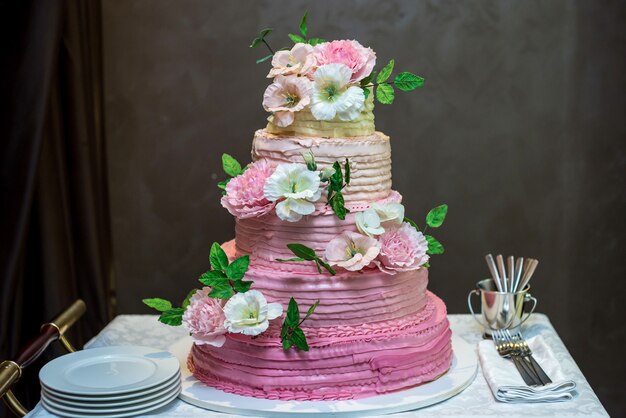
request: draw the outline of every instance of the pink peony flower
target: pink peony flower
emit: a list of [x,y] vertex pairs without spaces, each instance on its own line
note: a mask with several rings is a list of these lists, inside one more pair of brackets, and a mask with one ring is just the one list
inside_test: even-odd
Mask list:
[[385,227],[386,231],[379,237],[380,249],[380,253],[376,262],[380,270],[388,274],[393,274],[404,271],[415,270],[428,261],[429,257],[427,254],[428,244],[423,234],[407,223],[402,223],[401,225],[393,224]]
[[279,51],[275,53],[272,59],[272,68],[267,77],[272,78],[278,75],[306,75],[312,72],[315,66],[316,61],[313,52],[313,48],[311,45],[302,43],[296,43],[290,51]]
[[294,119],[294,113],[301,110],[310,103],[313,84],[309,79],[292,75],[288,76],[278,75],[272,84],[268,86],[264,94],[263,105],[265,110],[273,113],[276,125],[280,127],[285,127],[290,125]]
[[376,60],[375,52],[370,48],[363,47],[360,43],[354,40],[337,40],[335,41],[319,44],[314,47],[314,54],[318,66],[335,63],[340,63],[349,67],[352,72],[351,82],[358,82],[370,74],[375,66]]
[[195,344],[202,345],[207,344],[217,347],[222,347],[226,339],[224,335],[227,331],[224,326],[225,316],[223,309],[222,301],[207,296],[211,289],[210,287],[205,287],[201,290],[199,290],[190,298],[190,303],[183,315],[182,322],[185,327],[192,334],[192,338]]
[[368,266],[372,263],[379,253],[379,245],[377,240],[355,232],[345,231],[330,241],[325,252],[325,258],[329,264],[338,266],[350,271],[358,271]]
[[259,217],[271,211],[276,204],[266,199],[264,195],[264,188],[266,181],[272,174],[275,170],[264,160],[253,162],[244,173],[231,179],[226,186],[226,193],[221,200],[221,204],[225,208],[234,216],[241,219],[253,217]]

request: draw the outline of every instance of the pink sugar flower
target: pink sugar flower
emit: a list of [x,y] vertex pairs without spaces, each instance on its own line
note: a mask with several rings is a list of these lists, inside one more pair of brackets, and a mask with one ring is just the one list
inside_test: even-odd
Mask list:
[[222,347],[226,339],[224,335],[227,331],[224,326],[225,316],[223,309],[222,301],[207,296],[211,289],[210,287],[205,287],[201,290],[199,290],[190,298],[190,303],[183,315],[182,322],[185,327],[192,335],[192,339],[195,344],[202,345],[207,344],[217,347]]
[[372,264],[379,253],[379,245],[376,239],[355,232],[345,231],[330,241],[325,252],[325,257],[329,264],[338,266],[350,271],[358,271]]
[[393,224],[385,227],[386,231],[379,237],[380,251],[376,263],[383,272],[390,274],[417,269],[429,260],[429,256],[427,254],[428,244],[423,234],[407,223],[402,223],[401,225]]
[[314,54],[318,66],[322,66],[328,64],[338,63],[346,65],[352,71],[352,76],[350,80],[352,83],[360,81],[371,73],[376,63],[376,56],[374,51],[370,48],[365,47],[355,40],[335,40],[335,41],[319,44],[314,47]]
[[226,186],[226,194],[222,197],[221,202],[222,206],[228,210],[232,215],[240,219],[255,217],[259,217],[268,213],[274,208],[276,202],[272,202],[265,198],[264,193],[264,187],[267,180],[274,172],[274,168],[264,160],[253,162],[244,173],[231,179]]
[[263,105],[265,110],[273,113],[274,123],[280,127],[285,127],[291,125],[294,120],[294,112],[300,111],[310,103],[313,84],[308,78],[291,75],[289,76],[277,75],[272,84],[268,86],[264,94]]
[[272,59],[272,68],[267,77],[272,78],[278,75],[306,75],[312,72],[315,66],[316,61],[313,52],[313,48],[311,45],[302,43],[296,43],[290,51],[279,51],[275,53]]

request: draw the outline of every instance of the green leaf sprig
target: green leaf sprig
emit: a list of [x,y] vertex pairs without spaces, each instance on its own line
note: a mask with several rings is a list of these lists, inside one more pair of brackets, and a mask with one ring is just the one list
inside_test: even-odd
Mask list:
[[295,43],[293,44],[302,43],[309,44],[313,46],[322,43],[326,42],[326,40],[319,38],[313,38],[307,39],[308,35],[308,24],[307,26],[308,11],[306,11],[302,18],[300,22],[299,29],[301,35],[289,34],[288,33],[288,37]]
[[215,242],[211,248],[209,258],[212,269],[204,273],[200,276],[199,281],[206,286],[210,286],[212,289],[208,296],[219,299],[226,300],[233,296],[236,293],[244,293],[248,291],[253,283],[253,281],[244,281],[243,279],[248,269],[250,261],[249,256],[245,255],[236,259],[231,263],[228,262],[228,258],[226,254],[219,244]]
[[273,56],[275,52],[270,46],[266,39],[266,37],[274,30],[271,28],[265,28],[259,32],[259,35],[253,39],[250,45],[250,48],[256,48],[262,44],[266,46],[270,52],[270,55],[264,56],[266,57],[261,58],[256,61],[257,64],[261,63],[269,59]]
[[322,273],[322,268],[326,269],[331,275],[335,275],[336,273],[333,268],[322,259],[318,257],[316,253],[313,249],[302,244],[296,243],[287,244],[287,246],[296,257],[288,259],[276,259],[276,261],[281,262],[294,262],[311,261],[315,262],[317,269],[320,274]]
[[409,72],[402,72],[397,75],[393,81],[388,81],[394,69],[395,62],[392,58],[387,65],[380,70],[377,75],[373,72],[361,81],[360,85],[366,98],[370,95],[370,88],[374,88],[377,101],[382,104],[392,104],[395,98],[394,84],[399,90],[406,91],[411,91],[424,85],[424,78]]
[[345,220],[346,214],[350,212],[345,206],[345,202],[342,192],[343,188],[350,184],[350,180],[351,172],[349,160],[347,158],[344,165],[343,172],[339,162],[334,162],[332,166],[334,170],[333,174],[327,178],[323,175],[320,176],[322,182],[328,182],[327,197],[327,204],[330,205],[333,211],[340,220]]
[[222,194],[225,194],[226,187],[231,178],[235,177],[243,173],[246,168],[242,168],[241,164],[233,157],[225,152],[222,156],[222,163],[223,171],[231,177],[227,179],[218,183],[218,187],[222,190]]
[[180,326],[182,323],[182,317],[191,297],[198,289],[193,289],[182,302],[180,307],[174,307],[170,301],[160,298],[151,298],[143,299],[142,302],[146,305],[156,310],[161,313],[158,320],[163,323],[172,326]]
[[309,318],[319,304],[319,300],[310,306],[304,318],[300,321],[300,315],[298,305],[293,296],[290,300],[285,318],[281,330],[281,341],[284,349],[287,350],[294,346],[299,349],[307,352],[309,348],[304,332],[300,327],[305,320]]
[[[438,240],[431,235],[424,234],[428,227],[435,228],[439,228],[443,223],[446,217],[448,209],[448,205],[444,204],[431,209],[426,216],[426,224],[423,229],[424,236],[428,243],[428,247],[427,254],[432,255],[444,254],[444,247]],[[404,222],[408,223],[418,231],[420,230],[417,224],[410,219],[405,217]],[[423,266],[429,267],[428,262]]]

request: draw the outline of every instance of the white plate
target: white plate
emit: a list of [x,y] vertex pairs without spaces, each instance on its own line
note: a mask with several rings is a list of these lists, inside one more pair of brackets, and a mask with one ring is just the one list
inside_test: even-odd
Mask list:
[[162,403],[164,399],[169,399],[174,394],[178,395],[181,389],[180,385],[177,385],[162,393],[155,399],[135,402],[132,404],[123,405],[114,407],[91,407],[90,405],[86,405],[79,407],[66,404],[53,399],[43,392],[41,398],[47,405],[59,410],[75,413],[88,414],[122,413],[135,411],[139,409],[144,409],[151,406]]
[[163,407],[175,400],[179,393],[178,389],[158,403],[144,408],[121,412],[113,413],[82,413],[72,412],[56,408],[48,404],[47,400],[43,398],[41,400],[42,404],[47,411],[58,416],[70,418],[92,418],[96,417],[109,418],[119,418],[140,415]]
[[183,377],[181,399],[196,406],[215,411],[241,415],[250,415],[264,417],[359,417],[394,413],[422,408],[448,399],[458,394],[471,384],[477,373],[478,361],[474,346],[454,334],[452,338],[453,356],[452,365],[448,372],[436,380],[407,390],[361,399],[337,401],[286,401],[262,399],[231,394],[205,385],[194,377],[187,367],[187,357],[192,344],[191,337],[185,337],[170,347],[170,351],[179,358],[181,366],[181,373]]
[[175,375],[179,369],[179,364],[176,358],[169,352],[148,347],[132,346],[110,346],[79,351],[59,357],[46,364],[40,371],[39,376],[43,385],[57,392],[80,395],[116,395],[146,389],[161,383]]
[[56,391],[42,384],[41,383],[42,390],[44,390],[48,393],[66,402],[71,401],[76,401],[84,403],[87,402],[101,402],[105,403],[112,402],[124,402],[133,398],[149,396],[166,388],[181,380],[181,375],[179,371],[171,378],[162,383],[143,390],[128,392],[123,394],[110,396],[90,395],[80,396],[82,395],[74,395]]
[[61,407],[85,408],[95,412],[101,409],[125,407],[138,406],[152,400],[160,398],[167,395],[171,391],[181,386],[180,379],[171,381],[169,385],[161,388],[161,389],[148,394],[142,394],[132,398],[114,401],[104,401],[89,399],[79,401],[67,399],[60,397],[56,394],[49,391],[43,386],[41,396],[46,398],[52,405]]

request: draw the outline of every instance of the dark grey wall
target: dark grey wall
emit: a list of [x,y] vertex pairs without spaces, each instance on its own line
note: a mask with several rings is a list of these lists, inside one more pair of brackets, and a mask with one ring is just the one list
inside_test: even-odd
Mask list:
[[120,313],[146,312],[139,299],[157,294],[181,299],[207,265],[206,256],[211,242],[231,239],[234,221],[219,205],[220,154],[228,152],[247,162],[253,131],[264,126],[266,113],[260,108],[268,64],[253,64],[265,52],[247,48],[259,28],[275,27],[271,40],[275,46],[289,45],[286,33],[295,31],[304,9],[309,8],[311,34],[329,39],[355,38],[377,51],[380,64],[395,57],[398,69],[418,72],[428,80],[423,90],[399,95],[394,106],[376,106],[377,128],[392,136],[395,188],[404,194],[409,215],[418,219],[433,205],[447,201],[451,208],[445,227],[436,233],[446,247],[446,254],[432,262],[430,287],[444,298],[453,314],[466,312],[465,297],[476,281],[488,275],[482,256],[488,252],[538,257],[541,262],[533,282],[533,292],[540,300],[539,310],[548,314],[605,405],[617,416],[626,413],[618,398],[624,390],[624,362],[615,355],[625,340],[623,302],[625,270],[623,241],[626,196],[624,192],[625,152],[625,14],[622,2],[525,1],[424,2],[406,1],[318,1],[309,3],[291,1],[104,1],[103,14],[107,133],[113,229]]

